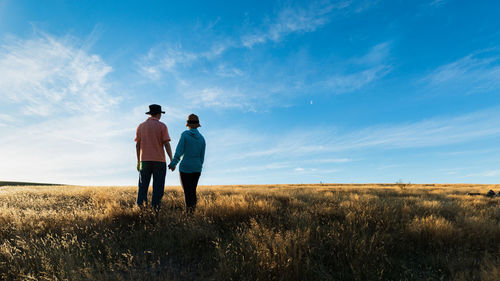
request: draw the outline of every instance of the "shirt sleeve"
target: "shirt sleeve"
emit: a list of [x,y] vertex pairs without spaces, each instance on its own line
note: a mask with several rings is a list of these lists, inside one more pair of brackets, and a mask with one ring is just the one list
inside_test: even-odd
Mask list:
[[136,133],[135,142],[139,142],[141,141],[140,134],[141,136],[140,131],[141,126],[139,125],[136,130]]
[[185,140],[184,133],[183,133],[176,148],[175,154],[173,159],[171,163],[174,167],[177,165],[180,160],[180,159],[184,154]]
[[163,127],[162,125],[162,130],[161,132],[163,144],[164,143],[168,141],[171,141],[171,139],[169,135],[167,126],[165,125]]
[[203,166],[205,154],[206,144],[205,140],[204,140],[202,145],[201,154],[200,152],[201,163]]

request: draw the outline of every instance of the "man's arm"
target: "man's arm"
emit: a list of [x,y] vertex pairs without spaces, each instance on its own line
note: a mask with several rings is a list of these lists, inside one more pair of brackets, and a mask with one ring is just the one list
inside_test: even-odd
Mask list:
[[169,165],[169,167],[172,171],[176,168],[175,167],[184,153],[184,143],[185,137],[184,139],[184,134],[182,134],[180,139],[177,145],[174,157],[172,161]]
[[170,159],[170,162],[172,162],[172,152],[171,148],[170,141],[166,141],[164,144],[165,149]]
[[136,145],[136,150],[137,162],[140,162],[140,142],[137,142]]
[[136,143],[136,147],[137,163],[137,170],[140,171],[140,142],[138,142]]

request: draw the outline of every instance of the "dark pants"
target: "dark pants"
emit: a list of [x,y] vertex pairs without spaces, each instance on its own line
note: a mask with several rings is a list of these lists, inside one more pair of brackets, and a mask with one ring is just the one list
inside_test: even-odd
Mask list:
[[166,171],[166,162],[148,161],[141,161],[141,167],[139,179],[137,200],[136,202],[138,206],[142,207],[145,200],[147,205],[147,194],[151,177],[153,175],[153,186],[152,203],[152,207],[157,211],[159,211],[164,191]]
[[185,197],[186,209],[187,212],[193,212],[196,206],[197,200],[196,194],[196,190],[201,173],[186,173],[180,172],[180,178],[181,184],[183,188]]

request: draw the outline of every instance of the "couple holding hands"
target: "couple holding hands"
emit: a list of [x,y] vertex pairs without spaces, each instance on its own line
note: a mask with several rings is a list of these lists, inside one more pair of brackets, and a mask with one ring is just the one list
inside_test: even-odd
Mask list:
[[172,152],[170,144],[170,138],[167,127],[164,123],[160,121],[163,112],[160,105],[152,104],[146,114],[151,115],[148,119],[139,125],[136,132],[136,139],[137,169],[139,172],[138,192],[136,204],[143,209],[145,201],[147,204],[147,194],[151,177],[153,178],[152,206],[158,216],[160,210],[161,200],[164,193],[166,170],[167,169],[165,151],[166,151],[170,160],[169,169],[174,171],[180,160],[179,170],[181,184],[184,191],[186,207],[187,213],[192,213],[195,209],[197,200],[196,191],[204,160],[205,150],[206,145],[204,138],[197,129],[200,125],[198,116],[194,114],[189,114],[186,125],[187,130],[183,132],[176,148],[175,154],[172,158]]

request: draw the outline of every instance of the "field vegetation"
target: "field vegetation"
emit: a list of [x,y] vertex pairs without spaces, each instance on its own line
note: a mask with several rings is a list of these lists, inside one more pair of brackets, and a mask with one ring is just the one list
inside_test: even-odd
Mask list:
[[0,280],[500,280],[500,218],[499,197],[467,196],[467,192],[486,193],[490,188],[498,192],[499,186],[470,185],[386,185],[323,185],[227,186],[200,186],[198,210],[191,216],[185,214],[183,194],[180,187],[167,187],[159,217],[148,211],[141,211],[134,206],[136,187],[15,186],[0,187]]

